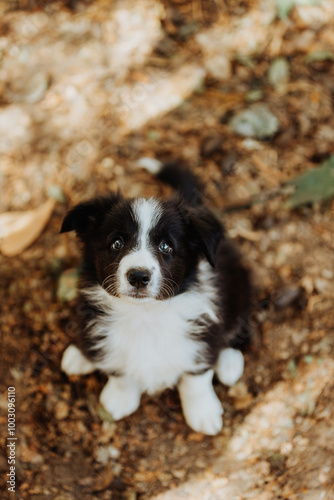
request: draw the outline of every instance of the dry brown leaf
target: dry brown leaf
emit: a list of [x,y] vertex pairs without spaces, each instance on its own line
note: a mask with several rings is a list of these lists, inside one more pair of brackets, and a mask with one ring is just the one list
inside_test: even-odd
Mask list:
[[53,211],[56,201],[53,199],[49,199],[42,205],[36,209],[23,212],[9,212],[0,214],[0,250],[4,255],[11,256],[18,255],[32,243],[34,242],[41,233],[46,225]]
[[114,474],[111,468],[107,467],[97,472],[90,476],[82,478],[77,483],[88,492],[93,493],[103,491],[108,487],[114,478]]

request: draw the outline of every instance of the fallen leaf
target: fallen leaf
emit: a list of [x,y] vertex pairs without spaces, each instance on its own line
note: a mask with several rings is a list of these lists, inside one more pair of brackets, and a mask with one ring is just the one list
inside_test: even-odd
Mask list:
[[291,180],[289,184],[295,187],[295,191],[290,198],[287,203],[290,208],[294,208],[307,203],[315,203],[334,197],[334,154],[318,168],[309,170],[308,172]]
[[279,19],[286,19],[294,5],[294,0],[276,0],[277,15]]
[[302,6],[312,6],[317,4],[317,0],[276,0],[276,3],[277,15],[279,19],[286,19],[289,15],[292,8],[299,5]]
[[99,406],[98,405],[97,410],[96,408],[97,413],[102,420],[105,421],[112,423],[114,422],[114,419],[112,415],[106,411],[103,407]]
[[111,468],[107,467],[92,475],[78,480],[79,486],[85,489],[86,492],[95,493],[106,490],[114,478],[114,474]]
[[323,61],[327,60],[334,61],[334,53],[331,51],[316,51],[309,54],[305,57],[305,62],[306,64],[310,64],[317,61]]
[[3,254],[9,256],[18,255],[37,239],[42,232],[50,217],[54,208],[56,202],[54,199],[50,199],[37,209],[24,212],[8,212],[0,215],[0,249]]
[[286,58],[278,57],[271,64],[268,71],[268,78],[269,82],[273,87],[277,87],[283,83],[287,83],[289,79],[289,64]]
[[78,279],[79,273],[77,268],[72,268],[74,269],[69,269],[63,272],[60,276],[57,285],[57,290],[56,294],[58,302],[69,302],[77,297],[78,289]]

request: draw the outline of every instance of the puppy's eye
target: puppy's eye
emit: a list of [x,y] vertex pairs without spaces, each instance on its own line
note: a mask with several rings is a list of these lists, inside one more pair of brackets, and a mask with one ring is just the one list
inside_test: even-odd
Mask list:
[[158,247],[161,252],[165,254],[171,254],[173,251],[173,249],[170,244],[165,241],[162,241]]
[[120,238],[115,239],[111,244],[111,248],[115,250],[119,250],[123,248],[124,247],[124,243],[123,239],[119,237]]

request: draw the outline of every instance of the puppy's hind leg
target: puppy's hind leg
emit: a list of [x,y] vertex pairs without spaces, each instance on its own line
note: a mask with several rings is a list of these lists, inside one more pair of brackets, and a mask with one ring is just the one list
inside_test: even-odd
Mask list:
[[93,372],[96,368],[93,363],[91,363],[75,345],[69,345],[64,352],[63,357],[61,363],[61,370],[68,375],[84,375]]
[[220,381],[225,385],[230,386],[234,385],[241,377],[243,373],[244,367],[244,361],[243,354],[238,350],[231,348],[227,348],[222,350],[220,354],[216,365],[215,372]]

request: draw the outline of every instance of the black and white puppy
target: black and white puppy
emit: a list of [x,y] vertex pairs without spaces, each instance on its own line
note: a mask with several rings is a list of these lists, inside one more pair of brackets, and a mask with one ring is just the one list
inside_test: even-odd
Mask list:
[[186,422],[194,430],[210,435],[218,433],[222,427],[222,406],[212,386],[214,371],[222,383],[232,386],[243,373],[243,355],[237,348],[248,333],[245,327],[249,304],[249,276],[233,246],[224,238],[222,226],[213,214],[201,204],[197,182],[190,172],[170,164],[160,168],[157,176],[180,190],[180,195],[167,201],[150,198],[124,199],[119,193],[93,199],[76,205],[65,217],[61,232],[75,231],[83,244],[83,285],[80,293],[82,325],[80,332],[80,349],[71,344],[64,353],[61,368],[68,375],[86,374],[97,369],[108,375],[109,379],[100,396],[100,402],[117,421],[138,409],[142,392],[152,393],[177,386]]

